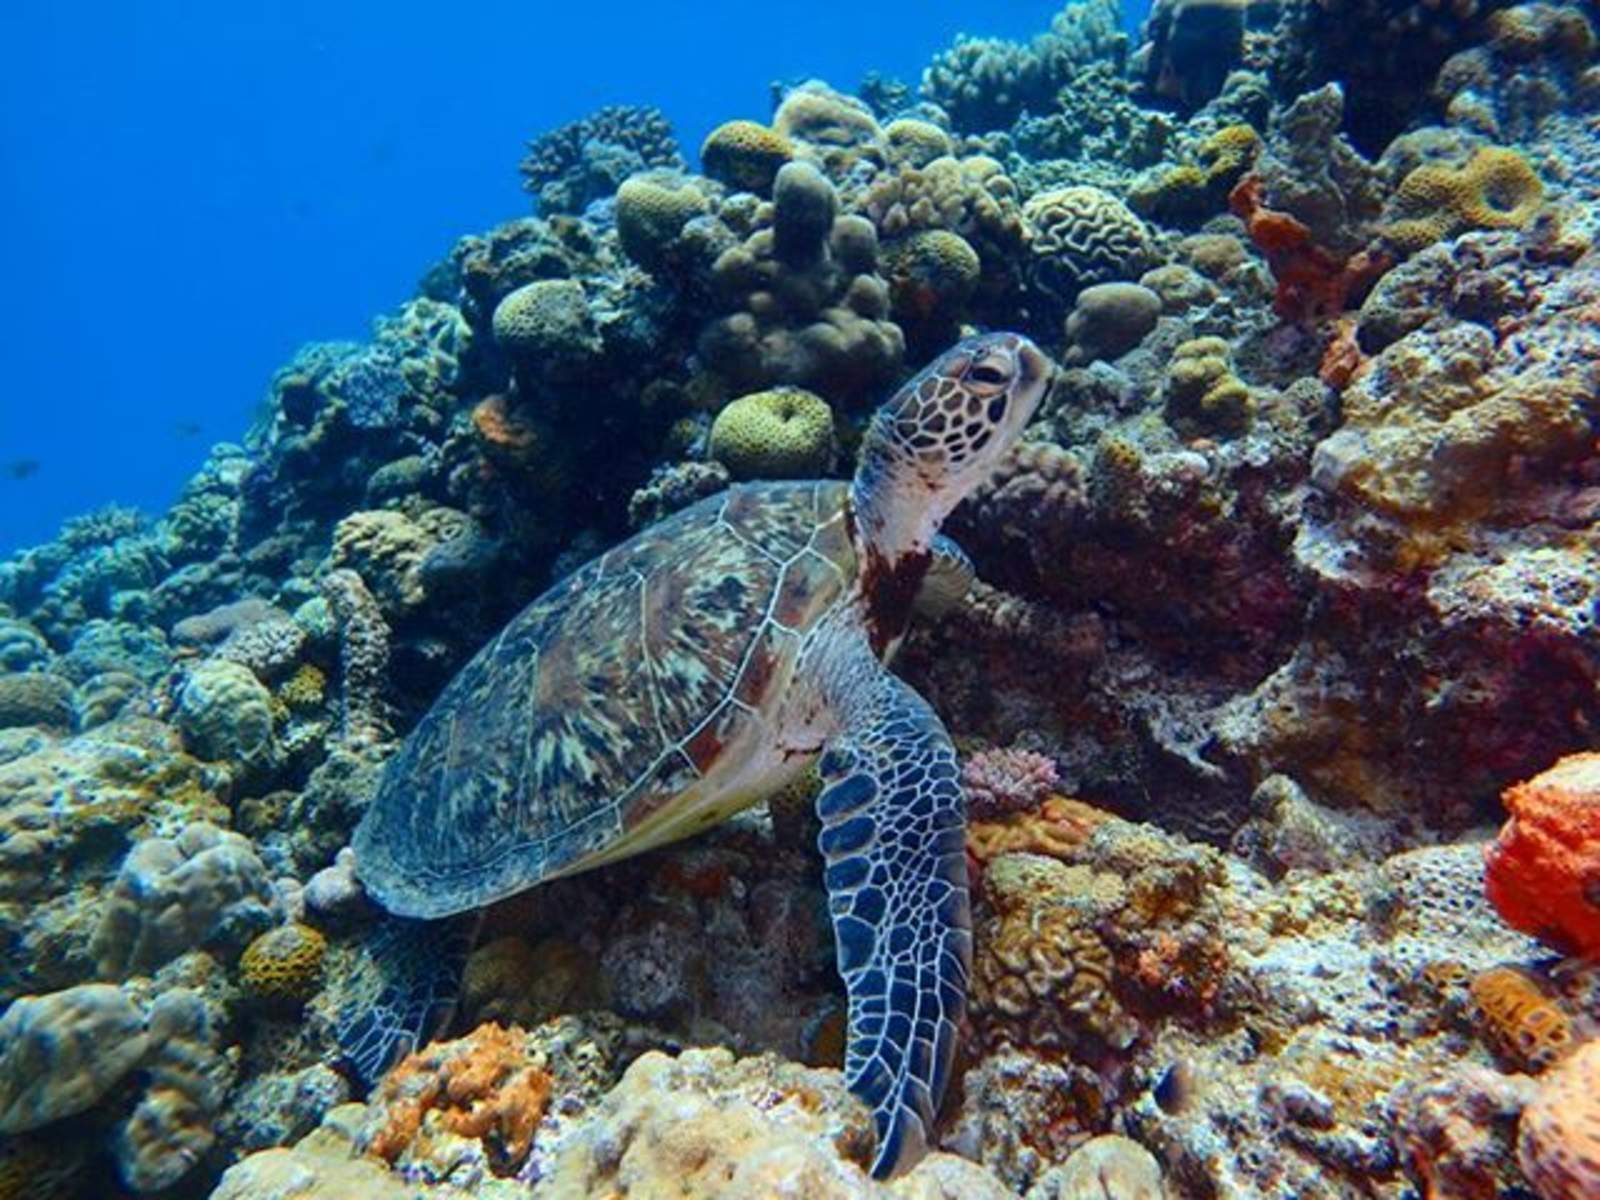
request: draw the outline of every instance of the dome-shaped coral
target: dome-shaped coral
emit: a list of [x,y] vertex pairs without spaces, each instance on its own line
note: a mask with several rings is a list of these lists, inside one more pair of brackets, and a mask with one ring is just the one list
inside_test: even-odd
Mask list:
[[1524,1108],[1519,1125],[1518,1161],[1541,1200],[1590,1200],[1600,1194],[1600,1039],[1587,1042],[1545,1078],[1537,1096]]
[[1400,250],[1411,253],[1470,228],[1519,228],[1530,221],[1543,202],[1543,185],[1525,157],[1518,151],[1502,147],[1483,147],[1459,169],[1426,163],[1404,177],[1394,197],[1395,219],[1383,229],[1384,236]]
[[779,106],[773,118],[773,130],[793,142],[834,179],[842,178],[858,161],[882,162],[882,131],[868,107],[856,98],[838,93],[816,80],[792,89]]
[[536,364],[541,374],[554,377],[591,361],[601,350],[589,311],[583,286],[575,280],[551,279],[532,282],[509,293],[495,308],[492,320],[495,339],[514,360]]
[[1146,225],[1113,195],[1096,187],[1076,186],[1039,193],[1027,202],[1022,213],[1035,234],[1031,245],[1034,283],[1066,304],[1083,288],[1094,283],[1135,279],[1153,263],[1154,251]]
[[953,319],[973,293],[979,281],[981,262],[976,252],[964,238],[946,230],[928,228],[884,247],[885,273],[890,284],[894,315],[903,324],[917,324],[938,318]]
[[731,187],[764,195],[769,192],[778,170],[793,157],[793,148],[788,138],[770,127],[750,120],[733,120],[718,126],[708,136],[701,149],[702,166],[708,176]]
[[309,926],[297,922],[278,926],[258,936],[244,950],[239,963],[239,982],[248,994],[266,1003],[296,1005],[310,998],[320,986],[327,942],[322,934]]
[[179,692],[177,723],[192,751],[201,758],[237,766],[262,767],[270,765],[276,755],[270,693],[251,671],[239,664],[219,659],[207,659],[193,667]]
[[801,388],[783,387],[738,398],[721,411],[710,433],[710,454],[737,478],[806,478],[822,474],[829,467],[834,451],[834,425],[831,409],[823,398]]
[[953,154],[953,144],[949,135],[942,129],[930,122],[911,118],[901,118],[891,122],[883,131],[888,145],[891,158],[898,163],[902,162],[918,168],[923,167],[933,160]]
[[1600,753],[1584,753],[1564,757],[1553,768],[1504,792],[1503,801],[1511,818],[1486,852],[1485,883],[1488,897],[1505,922],[1541,939],[1562,953],[1586,956],[1600,955],[1600,816]]
[[[707,210],[706,198],[682,176],[658,172],[628,178],[616,194],[616,216],[618,237],[626,254],[648,270],[658,270],[667,262],[669,246],[689,221]],[[499,336],[499,313],[497,309],[496,332]]]

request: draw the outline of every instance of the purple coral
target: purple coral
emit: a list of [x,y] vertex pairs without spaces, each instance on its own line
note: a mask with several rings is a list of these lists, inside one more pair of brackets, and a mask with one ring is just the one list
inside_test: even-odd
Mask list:
[[969,758],[963,767],[962,782],[967,797],[969,813],[974,819],[990,819],[1035,808],[1058,787],[1059,777],[1055,762],[1043,754],[1019,748],[981,750]]

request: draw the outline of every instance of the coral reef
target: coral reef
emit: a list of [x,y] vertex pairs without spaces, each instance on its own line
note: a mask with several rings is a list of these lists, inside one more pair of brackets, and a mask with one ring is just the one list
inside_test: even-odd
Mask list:
[[[718,124],[689,165],[658,110],[612,106],[536,139],[521,170],[538,211],[463,237],[362,340],[307,345],[274,375],[251,427],[208,451],[164,514],[102,508],[0,566],[0,1196],[475,1197],[698,1194],[1051,1200],[1062,1197],[1573,1197],[1594,1194],[1600,901],[1596,901],[1600,428],[1600,47],[1592,4],[1400,0],[1159,0],[1131,44],[1111,0],[1072,0],[1035,39],[961,38],[911,84],[872,75],[853,96],[815,79],[773,85],[771,117]],[[395,931],[358,878],[351,835],[403,737],[458,670],[523,604],[627,536],[739,481],[848,475],[870,407],[960,336],[1023,329],[1060,364],[1032,426],[947,524],[978,578],[922,597],[893,668],[930,701],[960,749],[974,933],[969,1013],[928,1158],[891,1183],[870,1180],[871,1122],[844,1082],[845,1008],[817,843],[815,771],[695,838],[530,890],[441,935],[467,968],[433,1035],[367,1094],[341,1071],[335,1029],[353,1009],[396,1000],[366,949]]]

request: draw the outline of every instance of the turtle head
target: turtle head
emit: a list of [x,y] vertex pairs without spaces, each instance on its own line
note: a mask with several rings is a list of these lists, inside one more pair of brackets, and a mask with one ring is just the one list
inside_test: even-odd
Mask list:
[[1026,337],[1015,333],[991,333],[964,340],[935,360],[877,411],[865,436],[853,487],[856,516],[864,546],[871,555],[893,564],[906,557],[925,558],[934,533],[951,510],[989,475],[999,458],[1027,425],[1048,388],[1053,368],[1047,356]]

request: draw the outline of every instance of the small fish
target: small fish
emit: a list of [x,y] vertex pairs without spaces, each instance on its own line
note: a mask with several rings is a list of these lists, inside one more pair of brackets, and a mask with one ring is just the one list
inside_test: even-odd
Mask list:
[[12,480],[24,480],[34,475],[39,471],[41,464],[38,459],[24,458],[8,462],[0,467],[0,475]]
[[203,427],[200,423],[189,420],[182,420],[174,424],[174,432],[177,437],[186,439],[196,437],[203,431]]

